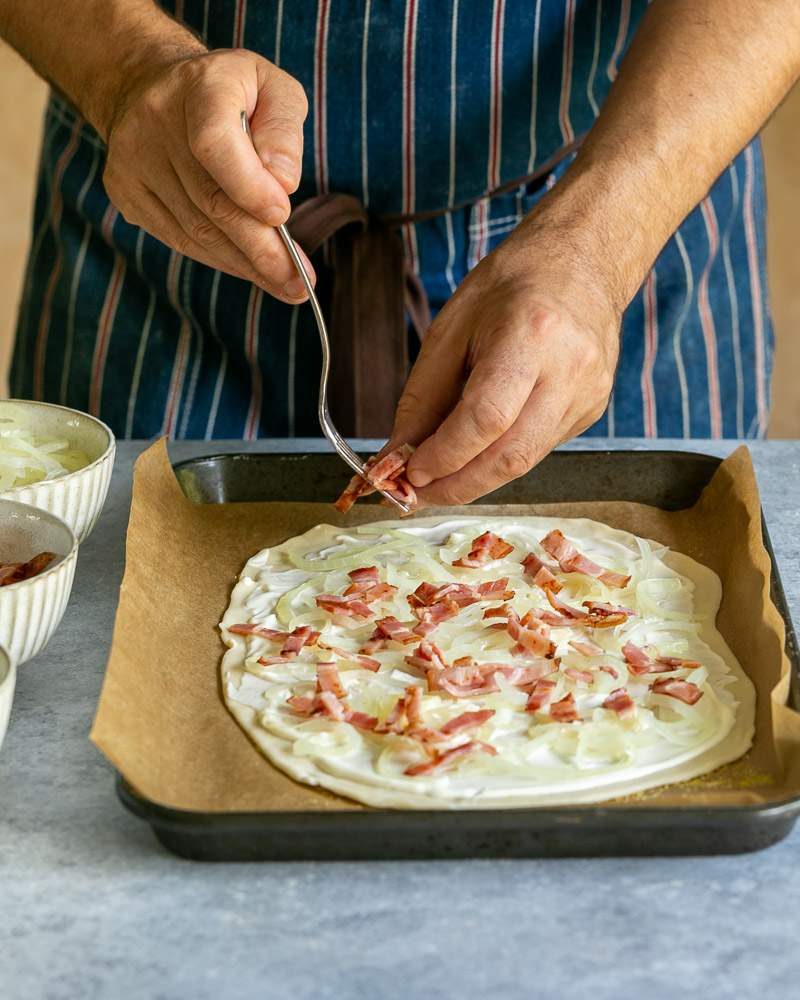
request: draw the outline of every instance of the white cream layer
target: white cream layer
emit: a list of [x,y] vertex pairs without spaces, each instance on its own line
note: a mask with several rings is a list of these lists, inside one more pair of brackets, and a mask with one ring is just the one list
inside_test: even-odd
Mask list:
[[[713,624],[722,594],[718,576],[695,561],[629,534],[586,519],[460,517],[381,522],[346,531],[325,524],[251,558],[243,569],[220,627],[228,649],[222,661],[223,690],[229,709],[269,760],[298,780],[322,786],[371,805],[413,808],[464,808],[547,805],[600,800],[702,774],[743,754],[753,738],[754,689]],[[556,724],[547,713],[525,713],[526,695],[512,688],[486,696],[456,699],[437,693],[423,695],[423,722],[435,727],[471,708],[493,708],[496,714],[474,735],[497,748],[497,757],[479,754],[464,758],[457,768],[427,777],[406,777],[404,768],[423,759],[411,740],[360,732],[348,724],[298,716],[285,704],[288,695],[313,693],[316,660],[333,658],[325,650],[305,649],[296,661],[267,668],[258,664],[258,657],[278,653],[279,646],[261,638],[232,635],[225,626],[249,621],[285,631],[304,623],[323,630],[323,639],[355,652],[373,631],[373,620],[353,628],[337,625],[313,601],[318,593],[341,593],[348,583],[347,570],[363,565],[378,565],[382,579],[399,587],[396,597],[377,605],[378,614],[411,620],[406,597],[421,581],[478,583],[507,576],[516,597],[510,602],[520,615],[531,608],[549,608],[543,593],[522,577],[521,561],[530,550],[550,562],[538,542],[556,526],[586,555],[605,567],[633,576],[627,589],[612,589],[583,574],[558,574],[565,587],[558,596],[576,606],[588,598],[633,608],[637,615],[616,629],[552,628],[560,663],[554,700],[571,691],[582,717],[581,723]],[[392,644],[374,657],[382,663],[378,674],[338,662],[350,707],[383,717],[409,684],[426,684],[403,660],[409,649]],[[486,629],[482,611],[496,602],[473,604],[431,634],[448,661],[469,654],[480,662],[522,662],[510,654],[511,641],[505,632]],[[629,640],[667,655],[700,661],[701,670],[659,675],[691,679],[704,693],[693,707],[650,691],[646,681],[629,675],[620,648]],[[469,550],[472,538],[490,529],[516,546],[509,556],[478,569],[455,569],[450,563]],[[623,720],[601,706],[608,692],[624,686],[638,706],[634,719]],[[618,678],[594,669],[591,685],[573,681],[562,673],[567,667],[589,668],[612,665]],[[602,647],[604,655],[588,658],[570,649],[569,639],[589,638]]]

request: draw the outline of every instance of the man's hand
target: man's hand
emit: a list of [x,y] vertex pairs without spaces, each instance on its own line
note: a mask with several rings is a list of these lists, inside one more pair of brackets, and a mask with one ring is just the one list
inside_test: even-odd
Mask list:
[[800,6],[796,0],[706,0],[700,13],[696,0],[652,0],[601,113],[564,177],[515,233],[471,273],[430,329],[399,406],[390,446],[406,441],[419,446],[408,467],[410,482],[421,489],[422,503],[464,503],[525,472],[557,444],[589,426],[602,412],[611,389],[621,314],[641,284],[663,245],[729,162],[758,129],[800,74]]
[[620,310],[599,279],[575,259],[568,244],[545,227],[524,224],[505,243],[477,266],[432,324],[400,401],[390,447],[407,441],[418,446],[408,466],[409,479],[416,488],[421,504],[463,504],[525,473],[558,444],[587,428],[603,413],[611,390],[618,351]]
[[[307,296],[274,226],[286,221],[290,212],[288,195],[296,190],[300,178],[303,142],[302,127],[308,108],[302,85],[259,55],[243,50],[202,52],[137,75],[130,88],[117,95],[104,124],[109,148],[103,183],[111,200],[128,222],[138,225],[174,249],[205,264],[250,281],[285,301],[300,302]],[[251,119],[252,143],[241,127],[240,114],[244,109]],[[313,269],[306,259],[306,266],[313,277]]]

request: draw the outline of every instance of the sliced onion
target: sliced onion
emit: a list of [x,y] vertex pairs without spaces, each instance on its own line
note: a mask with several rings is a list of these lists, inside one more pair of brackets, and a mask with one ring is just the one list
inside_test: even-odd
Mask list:
[[90,459],[83,451],[72,448],[67,440],[36,434],[33,430],[31,418],[24,408],[7,402],[0,402],[0,492],[19,486],[32,484],[47,479],[55,479],[89,465]]

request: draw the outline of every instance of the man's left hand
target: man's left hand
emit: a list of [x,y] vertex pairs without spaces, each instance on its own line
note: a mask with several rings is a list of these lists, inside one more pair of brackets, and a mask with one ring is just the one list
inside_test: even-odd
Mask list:
[[611,391],[618,352],[621,307],[600,270],[581,260],[571,240],[530,219],[470,273],[430,327],[399,404],[390,446],[408,442],[418,446],[407,467],[421,505],[456,505],[466,503],[526,473],[560,443],[582,432],[603,414]]

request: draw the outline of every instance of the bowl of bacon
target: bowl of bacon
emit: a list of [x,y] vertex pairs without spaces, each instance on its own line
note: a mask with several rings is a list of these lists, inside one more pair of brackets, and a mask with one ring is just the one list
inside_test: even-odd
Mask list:
[[12,665],[17,666],[35,656],[45,645],[61,621],[71,590],[74,575],[78,546],[74,533],[61,519],[50,513],[19,502],[0,498],[0,647],[4,648]]

